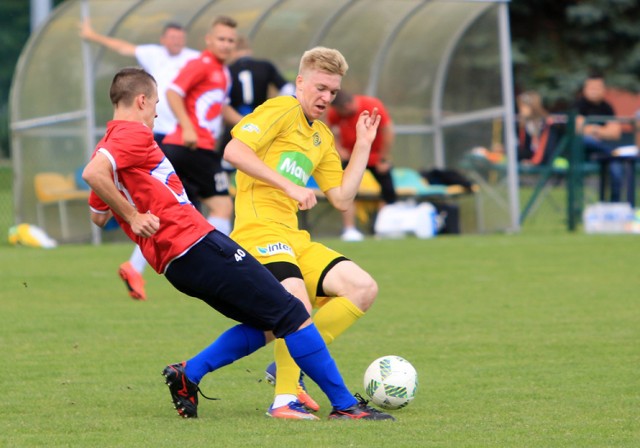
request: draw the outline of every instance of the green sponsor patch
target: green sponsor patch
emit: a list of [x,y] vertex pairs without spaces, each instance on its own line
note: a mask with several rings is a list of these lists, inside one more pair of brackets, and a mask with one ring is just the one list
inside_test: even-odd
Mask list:
[[302,153],[294,152],[287,152],[282,154],[277,167],[277,172],[300,186],[305,186],[309,180],[313,166],[311,160]]

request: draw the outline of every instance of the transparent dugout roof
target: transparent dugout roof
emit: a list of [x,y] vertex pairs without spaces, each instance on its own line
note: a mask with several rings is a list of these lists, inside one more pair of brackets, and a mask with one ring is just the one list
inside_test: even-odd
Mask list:
[[[507,0],[325,0],[318,2],[303,0],[136,0],[69,0],[58,7],[43,26],[31,37],[21,56],[14,78],[11,95],[12,152],[14,157],[16,219],[21,222],[34,222],[36,200],[32,180],[37,172],[54,170],[72,174],[87,160],[112,114],[108,91],[112,77],[120,67],[135,65],[135,60],[82,41],[78,35],[78,24],[86,14],[98,32],[137,44],[156,43],[164,23],[174,21],[183,24],[188,32],[188,46],[198,49],[204,48],[204,36],[215,16],[222,14],[233,16],[239,23],[238,32],[251,38],[254,56],[272,60],[289,80],[294,80],[301,54],[313,46],[320,45],[340,49],[351,66],[343,81],[343,87],[351,92],[375,96],[385,103],[393,119],[397,134],[393,157],[395,165],[423,169],[435,167],[461,169],[463,157],[472,146],[489,146],[495,134],[495,122],[512,123],[512,103]],[[483,230],[518,230],[517,180],[514,163],[507,173],[506,189],[494,189],[484,202],[491,208],[490,219],[483,222]],[[506,147],[513,147],[509,133],[505,133]]]

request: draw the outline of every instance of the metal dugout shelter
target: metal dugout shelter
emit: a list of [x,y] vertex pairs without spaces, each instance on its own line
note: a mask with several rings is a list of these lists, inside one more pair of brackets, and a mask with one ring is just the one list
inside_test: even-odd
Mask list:
[[[140,44],[157,42],[164,23],[175,20],[187,28],[191,48],[203,49],[205,33],[216,15],[227,14],[239,21],[239,33],[249,36],[256,57],[271,59],[289,79],[294,81],[301,53],[317,44],[341,50],[351,65],[342,85],[351,92],[377,96],[387,105],[398,133],[393,156],[395,165],[419,169],[460,167],[463,158],[473,146],[488,145],[495,133],[495,122],[505,123],[502,129],[513,129],[513,106],[508,0],[324,0],[316,3],[305,0],[191,0],[183,3],[172,0],[69,0],[56,8],[41,27],[29,38],[16,69],[10,98],[16,222],[36,222],[37,199],[33,182],[36,174],[49,171],[73,176],[86,163],[113,112],[107,94],[113,74],[121,67],[135,65],[135,60],[82,41],[78,36],[78,22],[87,14],[98,32]],[[503,135],[508,154],[507,181],[500,190],[479,191],[483,231],[519,231],[519,212],[514,136],[508,131]],[[80,240],[100,241],[103,234],[90,226],[86,204],[80,203],[67,206],[71,229],[59,229],[53,216],[47,216],[47,232],[56,239],[65,230]]]

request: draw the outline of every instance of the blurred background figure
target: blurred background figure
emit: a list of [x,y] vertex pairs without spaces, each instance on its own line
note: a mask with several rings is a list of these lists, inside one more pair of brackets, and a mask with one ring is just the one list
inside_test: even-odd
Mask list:
[[[327,119],[328,123],[335,135],[336,144],[345,168],[356,140],[356,123],[361,112],[377,108],[381,118],[376,137],[372,144],[367,167],[381,187],[382,205],[394,203],[397,199],[391,173],[391,151],[395,138],[393,123],[383,103],[378,98],[360,95],[354,95],[341,89],[336,96],[328,112]],[[356,228],[356,206],[352,203],[348,210],[342,213],[343,221],[343,231],[341,237],[343,241],[362,241],[365,235]]]
[[[229,98],[229,105],[235,109],[241,116],[247,115],[269,98],[278,95],[292,95],[296,92],[294,85],[286,80],[274,64],[268,60],[254,58],[248,37],[239,36],[236,43],[236,47],[229,66],[232,82]],[[227,143],[231,140],[231,134],[232,124],[226,123],[224,135],[220,138],[219,149],[223,153]],[[235,169],[223,159],[223,166],[231,172]]]
[[[613,108],[605,99],[607,87],[602,74],[595,72],[589,75],[584,82],[580,96],[576,102],[574,107],[577,112],[576,123],[576,132],[582,133],[586,157],[609,157],[614,149],[620,145],[620,139],[622,135],[622,128],[620,123],[614,119],[616,114]],[[611,181],[611,202],[620,202],[624,168],[621,163],[612,161],[609,165]]]
[[557,133],[552,131],[553,122],[553,118],[545,108],[541,97],[536,91],[526,91],[517,96],[516,100],[517,106],[517,126],[518,160],[522,163],[536,165],[547,163],[552,155],[553,149],[557,140]]
[[224,128],[224,122],[235,123],[242,117],[227,103],[231,80],[228,68],[224,65],[231,57],[235,48],[237,36],[237,23],[233,18],[226,16],[217,16],[205,36],[205,50],[195,59],[188,62],[169,86],[167,92],[167,100],[179,123],[173,132],[167,135],[163,141],[164,151],[184,186],[191,202],[197,200],[207,207],[207,220],[221,232],[227,235],[231,232],[233,208],[233,203],[229,193],[229,175],[222,168],[222,155],[218,148],[218,140],[221,136]]
[[294,85],[286,80],[273,63],[267,60],[254,58],[249,40],[245,36],[240,36],[237,41],[235,51],[229,68],[232,78],[232,85],[230,93],[230,105],[243,116],[251,112],[270,97],[270,87],[280,95],[292,95],[296,92]]
[[135,57],[139,65],[154,77],[158,85],[159,101],[157,108],[157,115],[154,125],[154,137],[160,146],[164,137],[175,129],[177,122],[175,117],[170,108],[166,99],[166,90],[175,77],[188,61],[199,56],[199,51],[186,47],[186,32],[180,24],[173,22],[167,23],[164,27],[160,36],[159,44],[136,44],[97,33],[92,27],[89,18],[82,23],[80,34],[83,39],[97,43],[124,56]]

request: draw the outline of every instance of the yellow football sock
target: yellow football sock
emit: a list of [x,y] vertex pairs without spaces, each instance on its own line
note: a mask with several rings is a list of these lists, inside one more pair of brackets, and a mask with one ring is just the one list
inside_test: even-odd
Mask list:
[[[324,341],[328,346],[337,337],[357,321],[365,313],[361,310],[345,297],[335,297],[325,303],[315,314],[313,320]],[[276,339],[274,348],[276,365],[276,378],[275,395],[292,394],[297,395],[297,389],[300,373],[300,369],[290,355],[283,339]]]
[[275,395],[288,394],[297,395],[297,389],[300,373],[300,369],[290,355],[285,343],[284,339],[276,339],[274,350],[276,365],[276,376]]
[[363,316],[365,313],[345,297],[335,297],[325,303],[314,315],[313,320],[324,341],[328,346],[336,338]]

